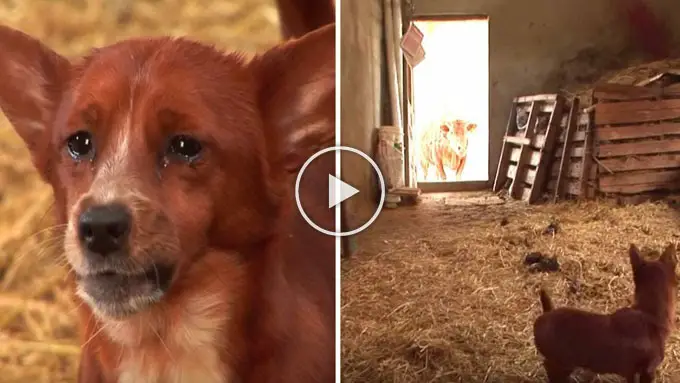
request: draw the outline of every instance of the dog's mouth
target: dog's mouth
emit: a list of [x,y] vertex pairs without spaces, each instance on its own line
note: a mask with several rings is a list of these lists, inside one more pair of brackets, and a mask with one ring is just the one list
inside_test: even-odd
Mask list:
[[77,275],[78,295],[100,315],[113,318],[123,318],[143,311],[161,300],[170,287],[175,273],[175,267],[167,264],[152,264],[142,272],[134,273],[121,272],[113,270],[104,271],[85,275]]

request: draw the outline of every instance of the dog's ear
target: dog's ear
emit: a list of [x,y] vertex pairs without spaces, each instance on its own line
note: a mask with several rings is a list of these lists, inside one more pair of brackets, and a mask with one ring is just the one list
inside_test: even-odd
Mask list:
[[14,29],[0,25],[0,72],[2,76],[0,87],[0,109],[8,119],[18,134],[25,142],[31,154],[34,165],[46,180],[49,166],[47,162],[51,135],[50,129],[63,93],[67,85],[70,68],[70,63],[63,57],[32,37]]
[[634,273],[641,266],[644,261],[643,260],[640,254],[639,250],[635,244],[630,244],[629,250],[629,254],[630,262]]
[[671,267],[675,269],[677,261],[676,254],[676,248],[674,244],[669,244],[665,249],[661,256],[659,257],[660,261]]
[[259,101],[270,142],[270,149],[271,162],[274,167],[291,172],[298,170],[311,155],[323,148],[333,145],[335,136],[335,24],[330,24],[305,35],[298,39],[290,40],[273,48],[252,60],[250,64],[260,83],[258,93]]

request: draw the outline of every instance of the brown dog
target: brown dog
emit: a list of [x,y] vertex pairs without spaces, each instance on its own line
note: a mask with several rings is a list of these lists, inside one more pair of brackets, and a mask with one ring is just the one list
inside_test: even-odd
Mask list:
[[[83,343],[78,381],[82,383],[268,383],[324,383],[334,381],[334,238],[313,231],[295,209],[293,186],[297,168],[315,151],[334,142],[335,28],[332,24],[271,49],[249,61],[237,54],[225,54],[210,46],[180,38],[134,38],[95,50],[88,56],[72,62],[24,33],[0,25],[0,107],[30,150],[35,167],[54,191],[57,224],[64,228],[65,256],[71,269],[70,283],[77,298]],[[300,188],[310,213],[321,224],[332,227],[334,216],[318,187],[335,171],[332,158],[311,165]]]
[[647,261],[642,258],[636,246],[631,243],[629,253],[635,287],[634,304],[607,315],[593,313],[571,308],[554,308],[546,291],[540,290],[540,299],[544,313],[534,322],[534,342],[539,352],[544,358],[544,365],[550,383],[568,382],[569,376],[576,367],[584,368],[596,373],[613,373],[625,377],[629,383],[634,383],[637,374],[641,383],[652,382],[657,368],[664,359],[665,342],[674,326],[676,292],[677,288],[675,246],[669,245],[658,260]]

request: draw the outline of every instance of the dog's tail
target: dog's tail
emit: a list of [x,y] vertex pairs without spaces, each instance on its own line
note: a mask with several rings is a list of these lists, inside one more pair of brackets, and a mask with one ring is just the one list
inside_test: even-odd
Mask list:
[[554,306],[551,298],[546,290],[542,288],[539,292],[539,296],[541,305],[543,310],[543,312],[548,312],[553,310]]

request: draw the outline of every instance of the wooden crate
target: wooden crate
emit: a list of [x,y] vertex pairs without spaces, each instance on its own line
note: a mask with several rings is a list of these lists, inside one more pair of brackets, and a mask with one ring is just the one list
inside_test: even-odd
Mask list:
[[553,160],[556,140],[559,134],[565,105],[565,100],[563,96],[555,94],[539,95],[519,97],[514,99],[503,142],[502,150],[493,187],[494,193],[506,188],[510,198],[521,199],[531,203],[536,202],[543,192]]
[[640,195],[650,195],[661,192],[674,192],[680,190],[680,84],[646,87],[605,84],[595,88],[594,96],[595,103],[594,124],[594,153],[597,170],[597,190],[608,196],[638,196],[637,201],[641,200]]

